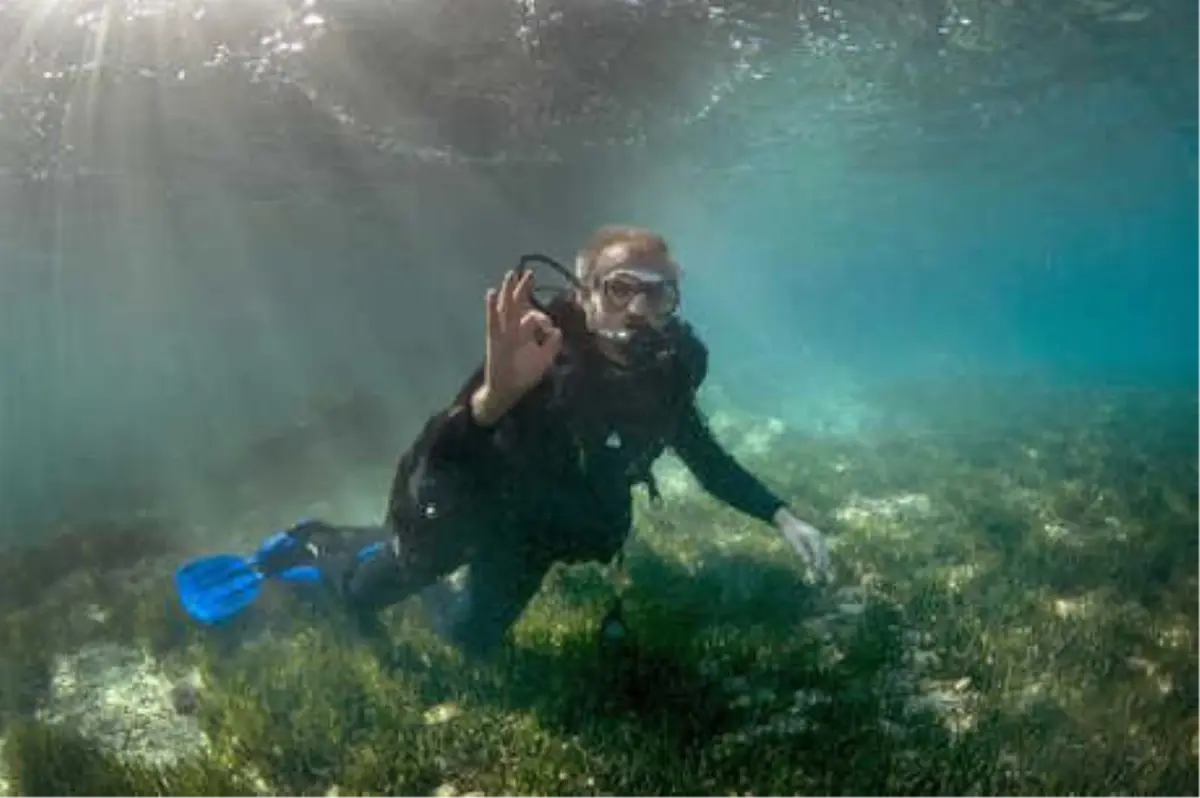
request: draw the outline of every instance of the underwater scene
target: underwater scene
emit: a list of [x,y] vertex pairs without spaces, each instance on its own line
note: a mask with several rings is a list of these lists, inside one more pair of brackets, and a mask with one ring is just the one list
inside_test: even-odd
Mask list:
[[1162,1],[805,0],[0,0],[0,795],[1200,795],[1197,231],[1197,6]]

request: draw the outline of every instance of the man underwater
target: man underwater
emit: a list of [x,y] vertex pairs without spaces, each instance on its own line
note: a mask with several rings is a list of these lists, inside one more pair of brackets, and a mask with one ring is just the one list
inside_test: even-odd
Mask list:
[[670,446],[712,496],[747,515],[773,525],[820,578],[830,575],[825,538],[734,460],[712,436],[696,404],[696,394],[707,374],[707,348],[678,316],[681,274],[662,235],[639,227],[608,226],[596,231],[575,259],[575,290],[543,306],[533,300],[532,271],[507,272],[499,288],[486,292],[486,358],[446,409],[433,416],[397,465],[383,530],[341,529],[319,520],[304,522],[281,534],[256,560],[262,576],[279,575],[291,568],[312,566],[363,626],[375,626],[379,612],[433,585],[463,565],[469,565],[462,605],[443,630],[464,653],[484,655],[504,639],[555,563],[613,562],[632,530],[632,486],[643,481],[654,491],[649,466]]

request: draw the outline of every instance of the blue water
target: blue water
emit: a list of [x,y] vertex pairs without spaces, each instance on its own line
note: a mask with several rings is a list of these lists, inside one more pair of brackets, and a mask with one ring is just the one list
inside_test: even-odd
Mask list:
[[[964,94],[945,117],[902,107],[878,111],[865,136],[832,109],[849,94],[831,83],[803,96],[785,85],[758,114],[753,105],[675,147],[667,134],[627,153],[573,151],[565,163],[504,171],[473,162],[398,173],[395,158],[352,126],[326,144],[332,100],[304,110],[231,74],[170,81],[165,69],[151,89],[133,81],[92,94],[77,81],[71,123],[39,136],[5,138],[0,187],[3,319],[0,346],[0,521],[43,521],[123,491],[138,501],[185,495],[201,470],[326,399],[358,390],[389,397],[401,431],[410,431],[454,389],[482,352],[480,294],[522,252],[543,249],[566,259],[591,228],[613,220],[661,227],[687,270],[685,310],[712,347],[712,382],[729,402],[815,429],[868,406],[875,391],[897,382],[1013,378],[1104,387],[1195,388],[1197,373],[1196,135],[1165,111],[1140,77],[1117,74],[999,103],[995,113],[977,112],[992,101]],[[348,81],[358,90],[333,97],[364,117],[386,115],[398,96]],[[7,124],[42,130],[37,97],[7,106]],[[22,173],[69,146],[68,169],[38,184]],[[780,116],[799,120],[795,135],[777,135]]]
[[934,372],[958,368],[982,372],[1033,370],[1088,381],[1162,380],[1194,383],[1196,372],[1196,188],[1194,159],[1174,132],[1159,125],[1132,89],[1067,99],[989,131],[970,156],[893,172],[846,171],[812,183],[802,174],[757,176],[742,208],[719,229],[708,228],[694,244],[682,229],[684,250],[698,250],[734,229],[721,251],[721,261],[751,278],[728,285],[698,276],[694,308],[700,316],[727,316],[731,287],[741,308],[756,308],[759,334],[742,348],[718,334],[713,343],[733,357],[782,340],[865,377]]

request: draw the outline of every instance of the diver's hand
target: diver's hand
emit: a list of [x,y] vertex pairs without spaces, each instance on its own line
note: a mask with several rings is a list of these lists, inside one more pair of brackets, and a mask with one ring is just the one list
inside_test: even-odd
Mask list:
[[547,315],[534,308],[532,303],[533,273],[527,270],[519,278],[512,270],[505,274],[500,290],[489,290],[486,297],[487,319],[486,356],[484,382],[471,398],[471,412],[477,422],[486,426],[494,423],[524,396],[526,392],[540,381],[561,350],[562,334]]
[[798,518],[789,510],[785,508],[779,510],[774,517],[774,524],[781,534],[791,545],[813,572],[818,580],[828,582],[832,580],[833,576],[827,545],[824,535],[812,525]]

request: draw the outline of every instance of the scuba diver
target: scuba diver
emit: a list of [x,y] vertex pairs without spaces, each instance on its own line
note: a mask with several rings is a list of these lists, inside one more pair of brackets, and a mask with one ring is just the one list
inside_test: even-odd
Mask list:
[[[253,558],[217,554],[186,565],[176,574],[182,602],[193,618],[217,624],[251,602],[265,578],[321,583],[365,629],[379,633],[379,612],[437,584],[466,564],[466,589],[441,631],[466,654],[485,654],[504,639],[555,563],[616,562],[632,527],[632,486],[643,482],[657,499],[650,466],[669,446],[712,496],[747,515],[774,526],[820,579],[830,578],[829,558],[823,533],[801,519],[719,445],[697,407],[696,394],[707,374],[707,349],[679,315],[681,274],[662,236],[643,228],[610,226],[599,229],[576,257],[575,274],[545,256],[528,256],[486,295],[486,347],[484,360],[445,409],[433,416],[398,463],[383,528],[341,528],[319,520],[306,520],[270,538]],[[554,265],[574,287],[545,304],[534,297],[532,262]],[[621,620],[611,612],[602,629]]]

